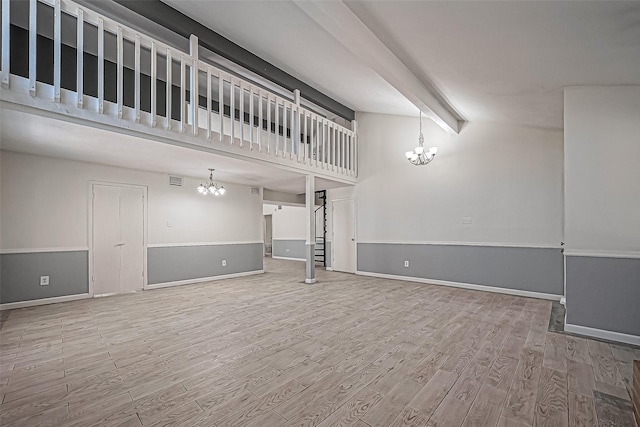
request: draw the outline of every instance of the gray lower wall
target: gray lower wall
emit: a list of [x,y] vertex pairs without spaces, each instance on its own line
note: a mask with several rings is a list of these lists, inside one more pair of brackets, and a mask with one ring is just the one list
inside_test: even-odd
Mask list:
[[[249,243],[245,244],[211,245],[207,246],[180,246],[148,248],[148,284],[154,284],[195,279],[262,270],[263,266],[263,243]],[[222,260],[226,260],[226,267],[222,267]]]
[[[358,243],[357,268],[360,271],[447,281],[490,286],[494,287],[558,295],[564,295],[563,278],[563,256],[560,249],[544,248],[444,245]],[[409,268],[404,267],[404,260],[409,260]]]
[[277,257],[284,257],[291,258],[306,259],[305,244],[305,239],[278,240],[274,239],[272,247],[272,256]]
[[566,256],[566,301],[567,315],[566,322],[569,324],[640,336],[640,259],[570,256]]
[[[88,293],[88,251],[79,251],[49,252],[5,254],[0,254],[0,304]],[[40,276],[49,276],[51,283],[47,286],[40,286]]]

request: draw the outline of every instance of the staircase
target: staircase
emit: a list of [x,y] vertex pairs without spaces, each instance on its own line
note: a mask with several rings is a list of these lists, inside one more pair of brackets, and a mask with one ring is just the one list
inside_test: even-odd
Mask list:
[[[326,253],[326,235],[327,231],[326,190],[316,191],[316,198],[320,200],[321,204],[315,209],[316,221],[315,251],[315,262],[320,263],[325,267],[327,266]],[[321,228],[318,227],[319,211],[321,216]]]

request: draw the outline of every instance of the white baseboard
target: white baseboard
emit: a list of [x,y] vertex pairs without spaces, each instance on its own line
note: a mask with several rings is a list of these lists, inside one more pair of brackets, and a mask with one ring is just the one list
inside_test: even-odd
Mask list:
[[85,294],[80,294],[47,298],[40,299],[27,301],[23,301],[8,303],[0,304],[0,311],[5,310],[21,308],[43,305],[64,302],[77,300],[90,298],[91,297],[89,293],[83,293]]
[[566,307],[566,299],[563,295],[563,297],[561,297],[560,302],[560,304]]
[[272,254],[272,259],[288,260],[295,261],[302,261],[306,262],[306,258],[299,258],[287,257],[273,256]]
[[331,267],[325,267],[325,270],[328,271],[333,271],[333,268]]
[[215,276],[200,278],[177,281],[160,283],[156,284],[150,284],[146,286],[145,290],[156,289],[168,287],[200,283],[219,280],[241,277],[251,275],[261,274],[264,273],[264,270],[257,270],[253,271],[237,273]]
[[622,333],[604,330],[582,326],[569,324],[565,324],[564,330],[567,332],[609,340],[626,343],[638,346],[640,346],[640,336],[631,335]]
[[368,272],[356,271],[356,274],[359,275],[398,280],[408,281],[427,284],[447,286],[466,289],[499,293],[527,297],[560,301],[559,300],[564,296],[559,295],[512,289],[495,287],[482,285],[447,281],[405,276],[394,275]]

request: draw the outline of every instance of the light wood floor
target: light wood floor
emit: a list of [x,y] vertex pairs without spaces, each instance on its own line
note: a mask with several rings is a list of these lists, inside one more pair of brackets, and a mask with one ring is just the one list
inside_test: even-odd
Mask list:
[[549,332],[550,301],[320,271],[317,285],[302,285],[304,263],[267,260],[264,275],[16,310],[4,314],[1,334],[1,425],[42,425],[101,426],[129,425],[222,426],[338,425],[372,426],[524,426],[633,425],[624,403],[628,401],[632,358],[640,358],[640,350]]

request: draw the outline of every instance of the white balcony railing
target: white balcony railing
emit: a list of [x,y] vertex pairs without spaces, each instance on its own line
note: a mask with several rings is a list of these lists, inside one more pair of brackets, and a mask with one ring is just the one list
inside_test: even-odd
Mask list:
[[[31,0],[24,2],[2,1],[2,45],[0,79],[4,101],[28,103],[38,109],[40,100],[51,105],[65,105],[64,113],[75,115],[82,119],[104,121],[108,118],[110,124],[166,137],[210,147],[216,150],[255,159],[264,160],[347,181],[354,181],[357,176],[358,141],[355,132],[301,106],[298,90],[287,99],[198,59],[198,39],[191,35],[189,52],[183,52],[68,0]],[[28,45],[20,45],[10,40],[11,27],[17,19],[11,7],[27,9],[21,18],[28,33]],[[53,45],[53,71],[50,63],[44,72],[38,61],[47,56],[37,51],[45,46],[50,49],[51,41]],[[27,56],[22,63],[22,75],[13,68],[20,68],[10,60]],[[10,49],[22,49],[19,55],[11,54]],[[50,15],[53,22],[45,22]]]

